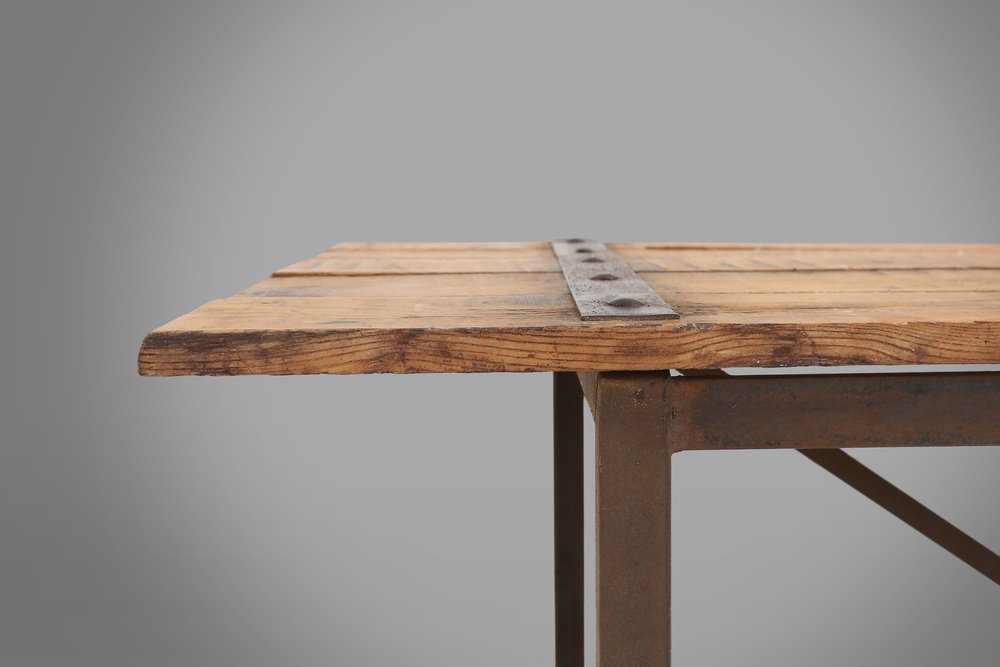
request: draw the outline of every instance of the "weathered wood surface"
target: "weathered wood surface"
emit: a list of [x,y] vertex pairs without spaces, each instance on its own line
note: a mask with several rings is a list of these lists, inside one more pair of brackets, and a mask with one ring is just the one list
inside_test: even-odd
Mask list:
[[140,352],[140,372],[146,375],[513,371],[591,371],[687,368],[1000,363],[1000,245],[692,245],[608,244],[682,316],[678,320],[650,322],[585,322],[580,319],[557,262],[547,243],[436,244],[342,244],[279,272],[236,296],[209,303],[148,334]]

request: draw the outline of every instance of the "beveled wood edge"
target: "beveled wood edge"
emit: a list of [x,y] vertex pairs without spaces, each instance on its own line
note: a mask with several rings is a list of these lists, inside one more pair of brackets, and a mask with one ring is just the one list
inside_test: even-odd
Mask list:
[[[978,322],[974,325],[958,323],[923,323],[872,325],[817,325],[811,335],[804,335],[801,325],[688,327],[665,334],[659,327],[636,326],[602,332],[595,347],[590,332],[578,327],[540,327],[513,331],[510,327],[444,329],[400,329],[288,330],[260,329],[211,331],[163,327],[148,334],[142,342],[138,359],[140,375],[153,376],[213,375],[287,375],[452,372],[651,371],[664,368],[771,368],[856,366],[949,365],[991,365],[1000,363],[1000,322]],[[711,346],[704,343],[704,335],[711,335]]]

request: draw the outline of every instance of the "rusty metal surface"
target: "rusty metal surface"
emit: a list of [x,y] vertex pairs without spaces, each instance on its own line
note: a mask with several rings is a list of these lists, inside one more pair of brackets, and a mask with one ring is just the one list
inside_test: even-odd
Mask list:
[[554,524],[555,637],[555,667],[584,667],[584,513],[583,394],[574,373],[555,373],[553,381],[553,400]]
[[892,374],[686,377],[675,378],[669,406],[671,439],[674,450],[759,449],[830,449],[850,447],[884,447],[978,445],[1000,444],[1000,373],[961,373]]
[[931,540],[957,557],[995,583],[1000,584],[1000,557],[989,549],[844,452],[836,449],[817,449],[813,450],[800,450],[802,454],[906,523]]
[[598,373],[594,372],[580,372],[576,374],[587,404],[591,411],[592,416],[596,416],[596,392]]
[[1000,584],[1000,557],[839,449],[843,447],[880,447],[976,445],[1000,444],[1000,372],[755,376],[731,376],[718,369],[682,371],[678,378],[663,372],[577,373],[578,382],[595,418],[597,443],[597,649],[599,667],[670,665],[670,456],[677,451],[794,448],[995,582]]
[[651,319],[676,319],[680,317],[654,290],[633,271],[629,264],[607,249],[604,243],[582,239],[569,239],[561,241],[553,241],[551,245],[582,320]]
[[669,372],[577,373],[578,384],[595,417],[597,444],[597,649],[599,666],[670,665],[670,456],[677,451],[789,448],[800,452],[995,582],[1000,584],[1000,557],[838,448],[845,447],[877,447],[977,445],[1000,444],[1000,372],[755,376],[731,376],[719,369],[680,371],[681,377],[671,377]]
[[595,391],[597,526],[596,538],[597,606],[597,667],[666,667],[670,661],[670,455],[668,443],[668,394],[672,379],[667,371],[647,373],[603,373],[597,376]]

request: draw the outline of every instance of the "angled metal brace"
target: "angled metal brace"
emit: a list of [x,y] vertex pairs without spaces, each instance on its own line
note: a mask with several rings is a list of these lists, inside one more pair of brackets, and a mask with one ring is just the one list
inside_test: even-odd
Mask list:
[[843,451],[836,449],[797,450],[847,484],[1000,586],[1000,556],[941,517]]

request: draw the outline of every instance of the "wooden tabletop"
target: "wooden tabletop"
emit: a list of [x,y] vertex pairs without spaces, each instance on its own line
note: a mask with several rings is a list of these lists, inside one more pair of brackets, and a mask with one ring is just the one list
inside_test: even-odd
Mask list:
[[142,343],[138,366],[143,375],[189,375],[627,370],[807,366],[1000,363],[1000,245],[777,245],[607,244],[680,315],[680,319],[659,321],[582,321],[549,243],[344,243],[280,271],[236,296],[211,302],[151,332]]

